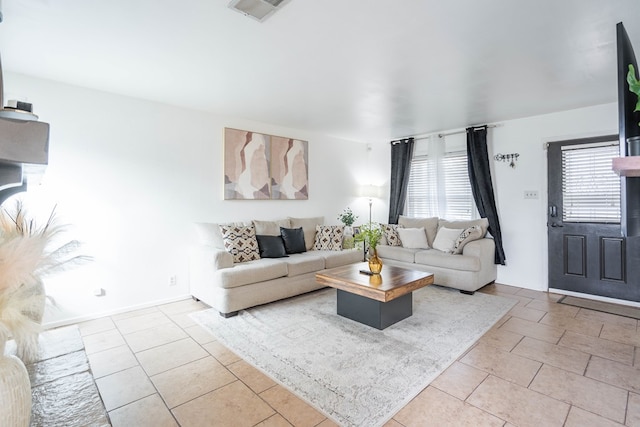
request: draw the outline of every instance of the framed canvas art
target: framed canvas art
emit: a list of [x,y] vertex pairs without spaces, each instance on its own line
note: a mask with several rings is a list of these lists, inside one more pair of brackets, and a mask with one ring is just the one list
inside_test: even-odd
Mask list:
[[282,200],[308,200],[308,142],[289,138],[268,135],[249,131],[225,128],[224,132],[224,200],[265,200],[269,199]]
[[279,199],[308,200],[308,145],[307,141],[272,136],[271,141],[271,177],[272,199]]
[[224,200],[249,199],[271,199],[271,191],[269,174],[270,144],[271,136],[247,131],[225,128],[224,141]]

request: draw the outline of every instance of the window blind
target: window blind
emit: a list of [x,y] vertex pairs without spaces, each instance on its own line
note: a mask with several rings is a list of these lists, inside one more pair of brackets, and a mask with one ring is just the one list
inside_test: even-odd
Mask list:
[[562,181],[563,203],[563,221],[574,222],[620,223],[620,179],[612,169],[612,159],[620,155],[618,145],[611,142],[583,145],[572,145],[562,147]]
[[446,152],[441,161],[441,179],[438,178],[436,159],[427,155],[415,156],[412,162],[407,193],[407,198],[405,210],[408,216],[421,217],[429,217],[436,216],[449,219],[472,219],[475,215],[475,206],[468,177],[466,150]]
[[409,180],[405,210],[407,215],[413,217],[425,217],[434,216],[430,213],[437,210],[437,190],[435,182],[435,168],[430,168],[428,155],[414,157],[412,161]]
[[473,198],[468,176],[467,160],[466,151],[458,151],[454,152],[446,153],[443,162],[444,173],[445,175],[446,218],[465,219],[472,219],[473,212],[475,205]]

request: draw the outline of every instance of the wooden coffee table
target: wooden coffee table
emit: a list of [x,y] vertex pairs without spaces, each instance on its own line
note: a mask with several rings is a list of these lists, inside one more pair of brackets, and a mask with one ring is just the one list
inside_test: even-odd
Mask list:
[[359,270],[368,270],[368,263],[358,263],[345,266],[324,270],[316,274],[317,282],[337,289],[337,314],[381,330],[400,321],[412,315],[412,292],[423,287],[433,284],[434,279],[431,273],[384,265],[381,274],[371,276],[360,273]]

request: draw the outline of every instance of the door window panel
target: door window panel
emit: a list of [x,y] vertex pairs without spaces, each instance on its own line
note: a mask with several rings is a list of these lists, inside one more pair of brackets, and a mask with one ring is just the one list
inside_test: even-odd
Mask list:
[[609,142],[562,146],[562,179],[563,221],[570,222],[620,223],[620,179],[612,169],[612,159],[619,156],[618,142]]

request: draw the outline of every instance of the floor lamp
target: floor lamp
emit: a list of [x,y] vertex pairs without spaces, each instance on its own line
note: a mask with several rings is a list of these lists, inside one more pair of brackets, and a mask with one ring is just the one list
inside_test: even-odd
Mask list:
[[[373,198],[380,198],[380,187],[373,185],[366,185],[361,187],[360,192],[360,197],[368,198],[369,204],[369,229],[371,229],[372,223],[372,208]],[[366,241],[363,241],[363,261],[366,261],[366,254],[367,252]]]

